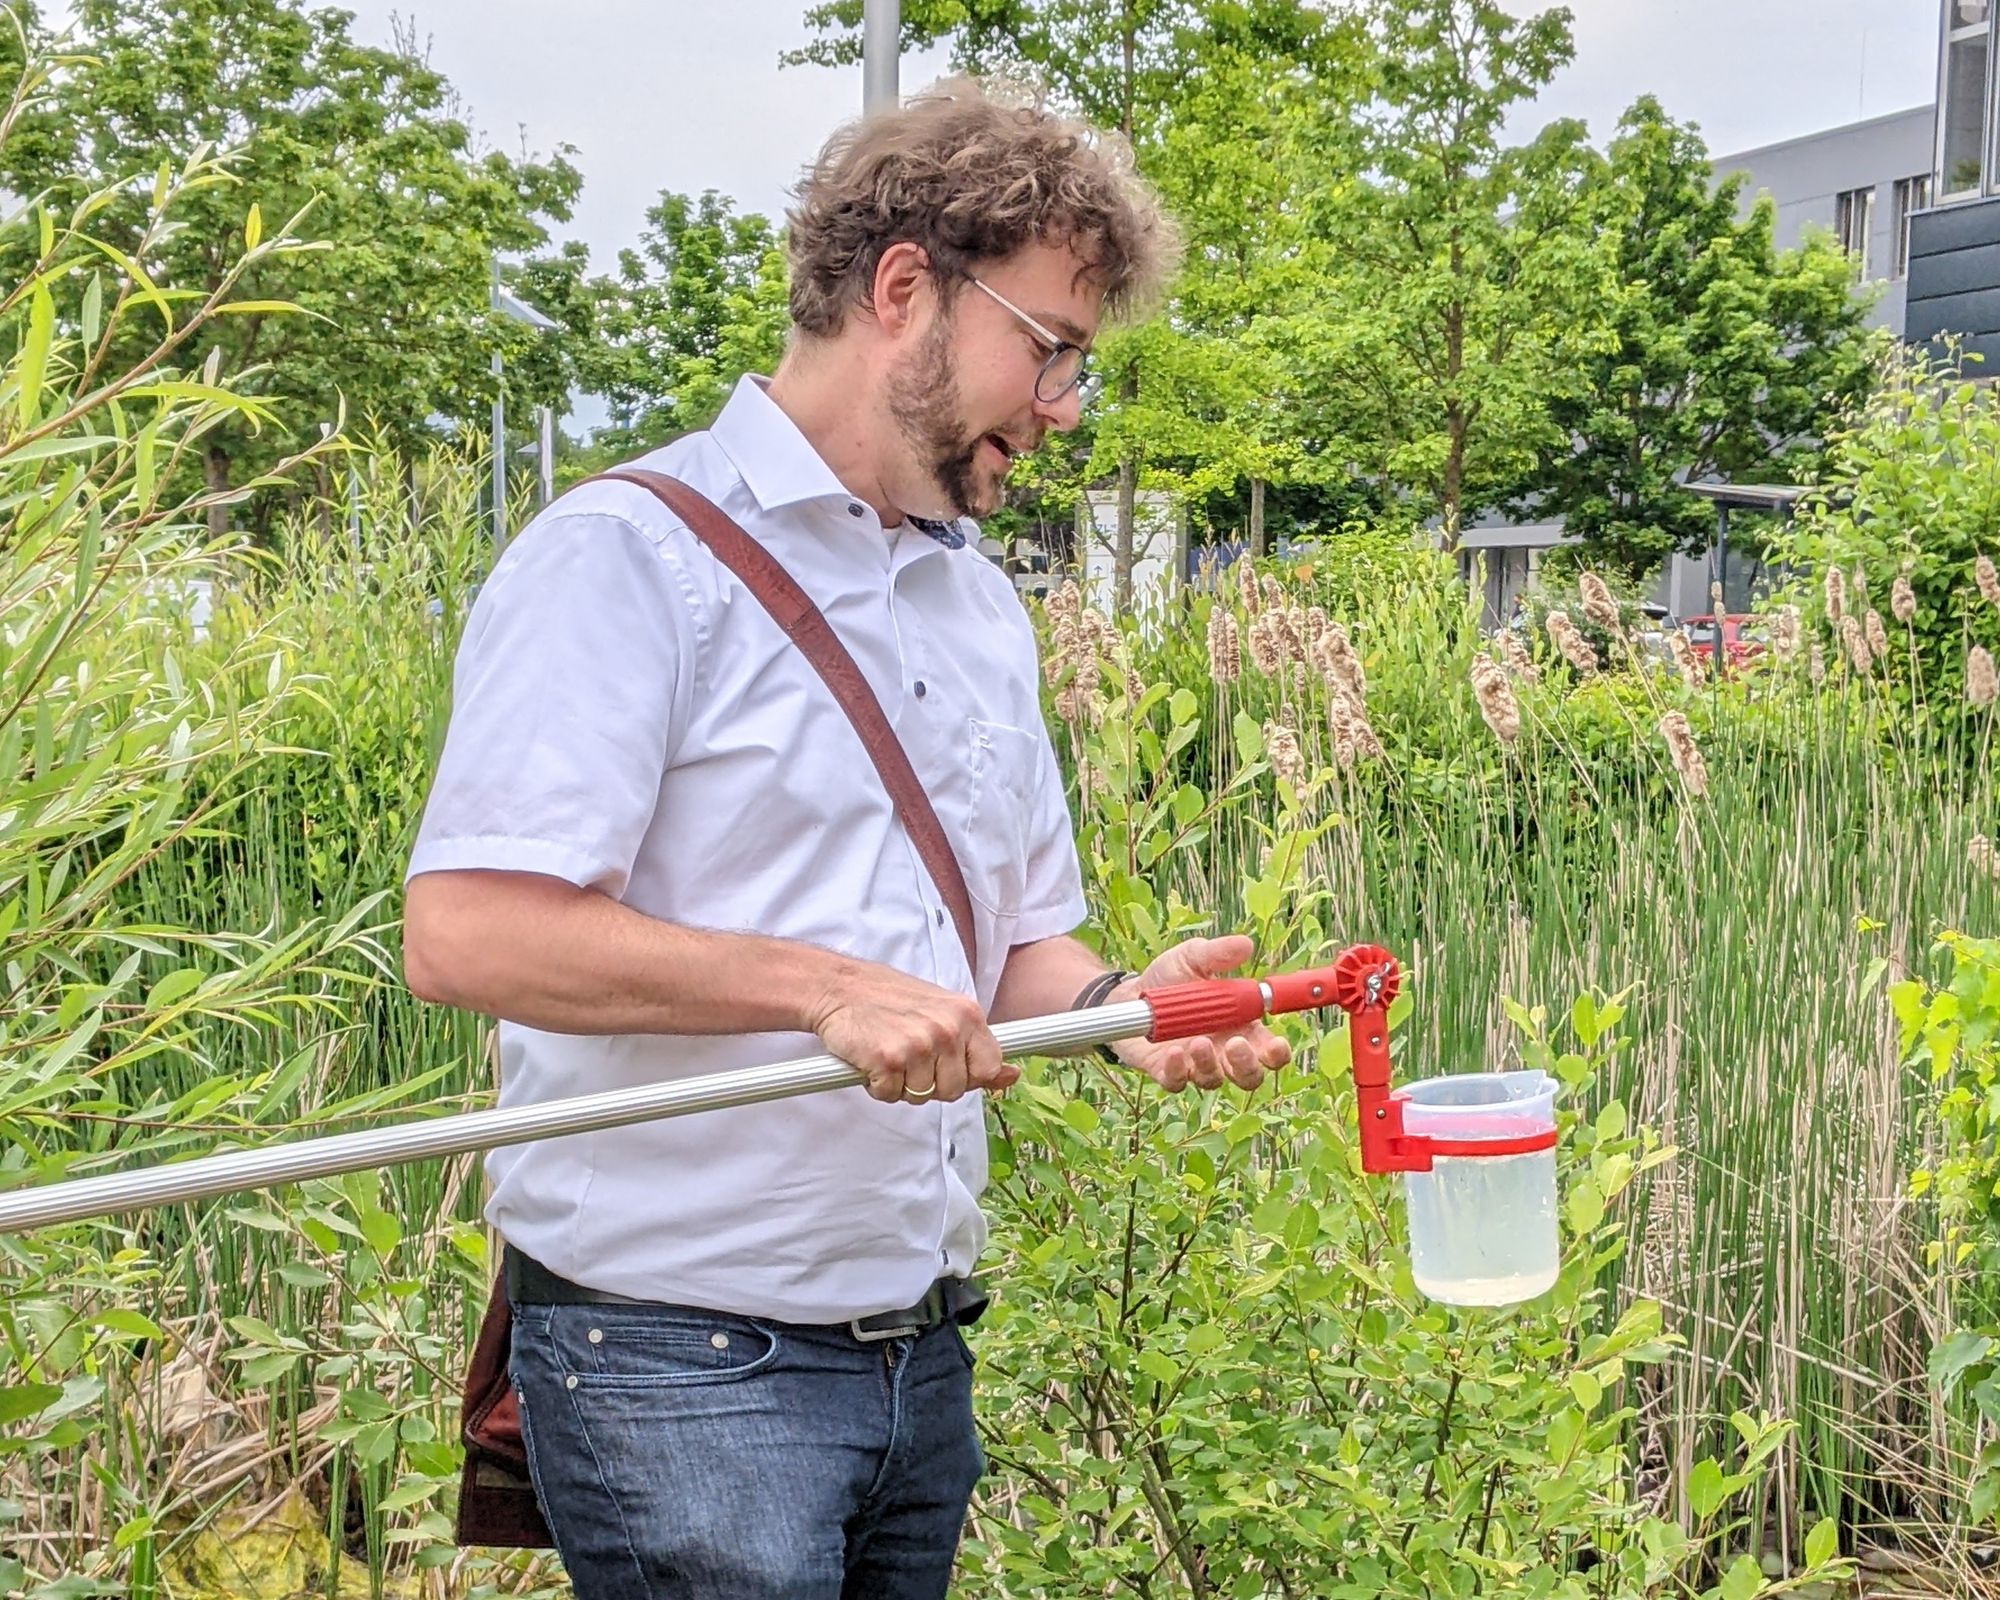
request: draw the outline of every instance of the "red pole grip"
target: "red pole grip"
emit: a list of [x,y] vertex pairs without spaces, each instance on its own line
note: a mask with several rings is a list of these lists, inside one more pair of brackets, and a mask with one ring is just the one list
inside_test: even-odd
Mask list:
[[1261,1018],[1265,1011],[1262,987],[1256,979],[1215,979],[1179,984],[1142,992],[1141,997],[1151,1009],[1154,1022],[1145,1037],[1154,1042],[1192,1037],[1242,1026]]

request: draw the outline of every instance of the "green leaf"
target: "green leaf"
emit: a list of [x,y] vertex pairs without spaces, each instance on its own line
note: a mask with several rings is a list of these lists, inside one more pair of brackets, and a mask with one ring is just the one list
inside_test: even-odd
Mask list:
[[1712,1458],[1704,1458],[1697,1462],[1688,1477],[1686,1492],[1689,1506],[1698,1520],[1705,1521],[1714,1515],[1727,1496],[1722,1469]]
[[260,207],[254,203],[250,206],[246,219],[244,235],[246,253],[255,250],[262,237],[262,222]]
[[1764,1576],[1756,1559],[1747,1554],[1739,1556],[1723,1576],[1720,1586],[1721,1600],[1751,1600],[1764,1589]]
[[59,1386],[41,1383],[29,1383],[20,1385],[0,1386],[0,1425],[11,1424],[41,1415],[63,1397],[64,1390]]
[[1834,1558],[1838,1552],[1838,1530],[1836,1522],[1831,1518],[1823,1518],[1809,1531],[1804,1544],[1804,1558],[1808,1569],[1818,1568]]
[[1995,1342],[1991,1337],[1968,1330],[1962,1330],[1952,1334],[1933,1349],[1928,1366],[1931,1383],[1947,1398],[1953,1393],[1961,1377],[1970,1369],[1987,1361],[1994,1354]]
[[[17,367],[18,398],[17,405],[19,421],[22,427],[29,427],[39,420],[41,396],[47,361],[52,345],[55,310],[53,300],[46,289],[38,286],[31,296],[28,330],[20,348]],[[10,452],[10,460],[26,459],[23,451]]]
[[1138,1351],[1135,1357],[1135,1364],[1148,1375],[1163,1385],[1172,1385],[1179,1377],[1179,1369],[1173,1361],[1157,1350],[1148,1348]]

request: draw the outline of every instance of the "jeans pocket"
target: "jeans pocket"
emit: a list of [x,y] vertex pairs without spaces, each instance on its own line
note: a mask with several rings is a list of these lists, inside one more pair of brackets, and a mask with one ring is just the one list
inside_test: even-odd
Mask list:
[[684,1387],[727,1383],[750,1377],[768,1367],[779,1354],[779,1338],[769,1326],[743,1318],[688,1310],[624,1306],[562,1306],[550,1316],[549,1335],[558,1361],[579,1389]]
[[950,1328],[951,1336],[955,1343],[958,1352],[968,1372],[976,1372],[977,1364],[976,1355],[960,1324],[953,1323]]

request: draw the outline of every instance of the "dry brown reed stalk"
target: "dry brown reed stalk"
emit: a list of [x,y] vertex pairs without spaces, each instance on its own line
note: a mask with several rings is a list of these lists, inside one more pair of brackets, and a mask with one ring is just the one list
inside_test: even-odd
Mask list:
[[1478,654],[1472,659],[1470,675],[1481,716],[1495,736],[1504,745],[1511,745],[1518,739],[1521,726],[1519,709],[1505,670],[1493,658]]
[[1795,606],[1786,606],[1774,615],[1772,622],[1773,648],[1779,659],[1788,661],[1797,655],[1801,641],[1801,622],[1799,609]]
[[1218,603],[1211,608],[1208,621],[1207,638],[1210,672],[1213,680],[1221,684],[1233,683],[1240,677],[1241,661],[1239,633],[1234,616],[1225,605]]
[[1584,572],[1579,579],[1579,593],[1583,612],[1589,620],[1614,638],[1622,641],[1623,636],[1619,608],[1609,589],[1600,576],[1591,572]]
[[1886,664],[1889,654],[1889,643],[1884,622],[1879,612],[1871,607],[1866,612],[1864,625],[1865,633],[1870,649],[1876,659]]
[[1668,649],[1687,688],[1698,690],[1705,685],[1705,668],[1684,634],[1676,631],[1668,635]]
[[1708,778],[1705,761],[1696,743],[1686,716],[1677,710],[1661,716],[1659,730],[1667,745],[1673,766],[1691,795],[1700,796],[1706,793]]
[[1296,734],[1289,728],[1277,722],[1267,721],[1263,728],[1266,752],[1273,770],[1296,793],[1301,793],[1305,786],[1307,772],[1305,759]]
[[1913,588],[1907,576],[1899,574],[1892,585],[1891,596],[1891,611],[1898,623],[1908,626],[1913,620],[1916,613],[1916,599]]
[[1564,610],[1556,609],[1549,612],[1546,625],[1552,640],[1581,675],[1590,676],[1600,671],[1600,664],[1593,648],[1582,636]]
[[1824,576],[1823,585],[1826,616],[1829,622],[1837,625],[1845,617],[1845,584],[1843,574],[1837,566],[1829,565]]
[[1860,622],[1851,614],[1842,616],[1840,624],[1840,637],[1848,657],[1857,673],[1864,677],[1869,675],[1873,663],[1869,646]]
[[2000,608],[2000,572],[1996,572],[1995,564],[1990,557],[1982,553],[1977,558],[1975,565],[1975,578],[1981,594],[1993,607]]
[[1967,848],[1968,861],[1974,869],[1988,877],[2000,880],[2000,848],[1984,833],[1972,835]]
[[1497,643],[1506,666],[1524,682],[1533,683],[1539,679],[1539,670],[1525,644],[1520,637],[1510,630],[1502,630],[1497,636]]
[[1966,667],[1966,693],[1968,701],[1975,707],[1984,708],[1992,706],[2000,695],[2000,677],[1996,677],[1996,669],[1993,656],[1985,647],[1974,645],[1968,653]]

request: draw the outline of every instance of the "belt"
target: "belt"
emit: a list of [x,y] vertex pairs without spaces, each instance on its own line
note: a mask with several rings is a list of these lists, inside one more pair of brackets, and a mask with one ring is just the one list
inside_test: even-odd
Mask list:
[[[965,1326],[977,1321],[990,1299],[973,1279],[952,1277],[936,1279],[918,1302],[904,1309],[877,1313],[826,1326],[844,1329],[859,1341],[870,1342],[918,1334],[949,1320]],[[692,1310],[700,1308],[671,1307],[669,1303],[639,1299],[576,1284],[551,1271],[509,1244],[502,1249],[507,1295],[513,1303],[536,1305],[633,1305]]]

